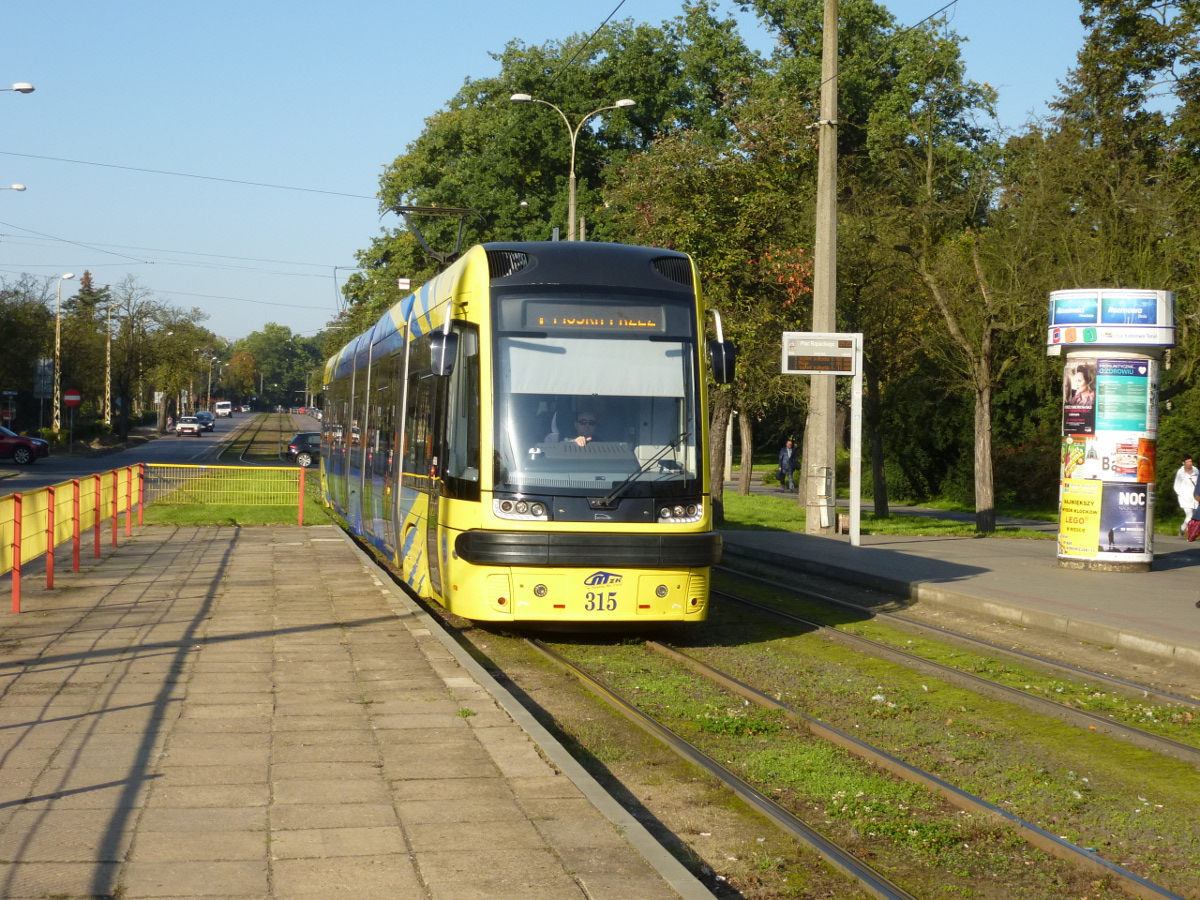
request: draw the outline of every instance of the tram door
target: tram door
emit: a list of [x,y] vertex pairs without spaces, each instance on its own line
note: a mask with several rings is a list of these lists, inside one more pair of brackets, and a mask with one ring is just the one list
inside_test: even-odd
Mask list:
[[438,530],[442,484],[440,466],[441,441],[439,437],[442,417],[440,407],[444,407],[444,379],[434,376],[430,370],[429,342],[427,337],[412,342],[408,384],[407,413],[405,427],[405,471],[411,473],[414,488],[424,495],[424,540],[422,548],[431,591],[442,597]]

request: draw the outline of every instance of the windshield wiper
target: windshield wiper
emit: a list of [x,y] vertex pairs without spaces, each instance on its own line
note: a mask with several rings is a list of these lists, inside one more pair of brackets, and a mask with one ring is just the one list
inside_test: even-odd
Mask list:
[[670,451],[677,449],[680,443],[691,436],[691,431],[684,431],[675,437],[657,453],[643,464],[639,469],[621,481],[609,494],[602,498],[589,500],[589,505],[595,508],[611,508],[622,492],[632,483],[646,472],[653,465],[658,462]]

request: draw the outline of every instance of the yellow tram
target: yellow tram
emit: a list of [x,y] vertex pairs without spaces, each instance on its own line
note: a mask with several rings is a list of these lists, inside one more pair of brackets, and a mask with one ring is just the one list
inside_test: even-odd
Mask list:
[[724,340],[716,317],[716,339],[704,342],[705,317],[694,264],[687,255],[667,250],[590,242],[481,244],[391,309],[326,363],[322,471],[326,499],[355,532],[393,560],[413,591],[464,617],[480,621],[587,623],[702,621],[707,615],[710,567],[720,556],[720,536],[711,528],[705,387],[707,369],[718,382],[732,378],[734,348]]

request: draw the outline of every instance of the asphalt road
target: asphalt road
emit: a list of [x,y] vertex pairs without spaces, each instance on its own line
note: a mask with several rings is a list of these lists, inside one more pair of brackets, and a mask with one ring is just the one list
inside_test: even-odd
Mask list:
[[195,436],[176,436],[172,434],[160,438],[151,430],[138,430],[133,433],[148,438],[147,442],[115,453],[92,457],[73,456],[62,452],[52,452],[49,458],[37,460],[33,465],[20,466],[9,460],[0,460],[0,496],[28,491],[80,477],[140,463],[193,464],[213,460],[234,432],[254,420],[253,413],[229,418],[217,419],[214,431]]

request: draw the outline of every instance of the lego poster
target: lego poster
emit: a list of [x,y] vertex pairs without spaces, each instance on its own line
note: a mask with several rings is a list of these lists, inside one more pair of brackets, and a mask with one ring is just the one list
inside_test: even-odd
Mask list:
[[1059,535],[1059,555],[1063,557],[1073,557],[1092,558],[1096,556],[1099,540],[1104,483],[1098,480],[1082,479],[1064,479],[1061,483],[1061,505]]

